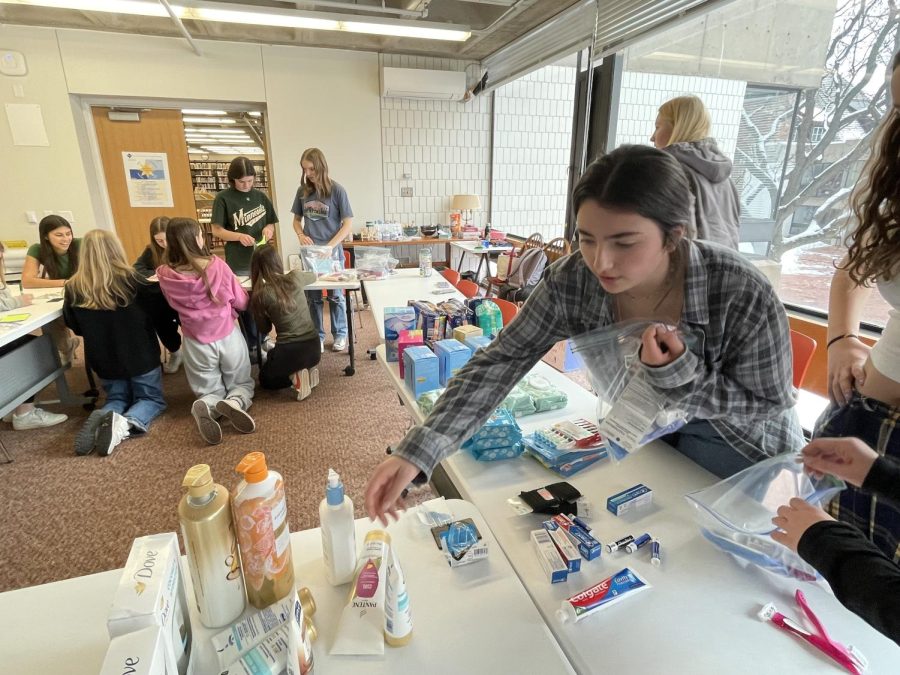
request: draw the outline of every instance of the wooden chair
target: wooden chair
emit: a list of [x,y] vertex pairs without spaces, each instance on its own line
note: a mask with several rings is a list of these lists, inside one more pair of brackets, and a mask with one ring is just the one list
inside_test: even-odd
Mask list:
[[474,282],[467,280],[462,280],[457,284],[457,288],[465,297],[470,299],[478,296],[479,290],[479,286]]
[[812,358],[817,347],[817,342],[812,338],[804,334],[791,330],[790,333],[792,353],[793,386],[799,389],[811,364]]
[[[521,256],[524,251],[531,248],[543,248],[543,239],[540,233],[532,233],[518,250],[517,255]],[[492,297],[493,287],[495,286],[499,289],[505,280],[495,276],[489,276],[487,280],[488,284],[487,286],[486,297]]]
[[516,304],[509,301],[498,298],[491,298],[492,301],[500,308],[503,322],[503,326],[507,326],[516,316],[520,308]]
[[548,264],[551,264],[560,258],[570,253],[571,248],[569,243],[563,236],[552,240],[543,247],[543,249],[547,257]]
[[441,271],[441,275],[451,284],[454,286],[458,285],[461,279],[460,273],[454,270],[448,268]]

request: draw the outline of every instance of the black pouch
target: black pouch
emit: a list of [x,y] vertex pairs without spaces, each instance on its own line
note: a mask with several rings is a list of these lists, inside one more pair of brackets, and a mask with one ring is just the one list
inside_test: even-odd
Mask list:
[[555,515],[562,513],[577,515],[577,499],[581,498],[581,494],[574,486],[564,481],[549,485],[539,489],[520,492],[519,497],[536,513]]

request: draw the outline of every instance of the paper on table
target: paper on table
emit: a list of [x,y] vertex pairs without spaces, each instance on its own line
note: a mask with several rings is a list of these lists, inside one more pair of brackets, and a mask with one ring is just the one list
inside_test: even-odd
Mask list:
[[19,313],[17,314],[8,314],[0,316],[0,323],[10,323],[21,322],[27,320],[31,316],[30,313]]
[[8,122],[13,140],[13,144],[17,146],[50,146],[43,120],[41,106],[37,104],[29,104],[7,103],[5,106]]

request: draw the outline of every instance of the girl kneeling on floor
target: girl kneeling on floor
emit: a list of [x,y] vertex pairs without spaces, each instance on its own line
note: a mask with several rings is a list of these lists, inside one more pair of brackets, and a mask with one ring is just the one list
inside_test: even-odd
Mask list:
[[83,336],[86,358],[101,380],[107,401],[102,409],[92,412],[75,439],[76,454],[87,455],[96,450],[104,457],[130,435],[146,433],[152,421],[166,408],[162,390],[159,346],[150,316],[145,309],[151,301],[152,288],[134,270],[126,260],[122,245],[113,233],[103,230],[92,230],[85,235],[80,248],[81,261],[77,270],[66,283],[63,313],[66,324],[78,335]]
[[235,275],[222,259],[205,252],[203,232],[198,222],[190,218],[172,218],[166,231],[166,262],[156,270],[160,287],[171,307],[179,314],[183,335],[184,366],[188,381],[197,399],[193,404],[191,411],[203,439],[210,444],[219,444],[223,438],[218,419],[224,415],[240,433],[255,432],[255,422],[247,412],[252,402],[254,387],[246,343],[235,321],[239,312],[248,308],[248,296]]
[[256,250],[251,260],[251,275],[252,285],[251,306],[256,323],[262,335],[269,333],[274,325],[276,332],[276,346],[268,352],[266,361],[259,373],[260,385],[265,389],[281,389],[291,386],[296,390],[298,401],[310,396],[311,388],[318,384],[318,365],[321,355],[318,331],[312,319],[303,289],[316,280],[316,273],[296,269],[284,274],[280,256],[273,246],[266,244]]

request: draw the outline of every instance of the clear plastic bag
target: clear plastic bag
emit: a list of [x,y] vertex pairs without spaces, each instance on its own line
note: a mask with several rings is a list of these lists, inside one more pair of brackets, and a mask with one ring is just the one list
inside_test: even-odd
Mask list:
[[[593,388],[598,397],[598,418],[601,423],[601,430],[611,457],[618,461],[652,441],[675,431],[688,421],[688,415],[679,408],[678,401],[671,393],[653,387],[646,376],[644,367],[640,360],[641,336],[648,327],[660,323],[646,320],[629,320],[591,331],[573,338],[574,350],[582,359]],[[696,348],[701,338],[691,333],[684,324],[675,327],[687,349]]]
[[361,279],[371,280],[372,279],[382,279],[387,277],[397,265],[398,261],[392,257],[388,248],[380,247],[358,247],[356,251],[355,262],[355,267]]
[[314,272],[320,277],[340,272],[342,271],[342,263],[334,257],[334,248],[327,246],[310,245],[310,246],[300,246],[300,256],[305,270]]
[[709,487],[685,495],[686,500],[694,507],[695,518],[704,537],[720,549],[734,556],[741,562],[753,564],[776,574],[811,581],[817,578],[817,572],[795,553],[773,540],[770,534],[777,528],[771,523],[779,507],[796,497],[815,505],[829,500],[844,488],[843,482],[831,476],[816,480],[805,473],[795,454],[784,454],[767,459]]

